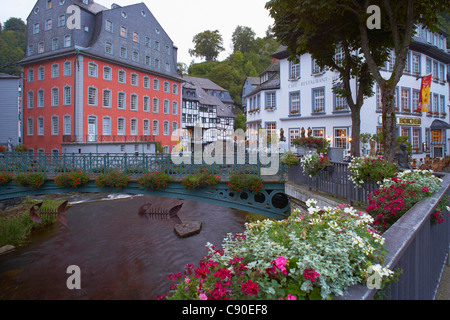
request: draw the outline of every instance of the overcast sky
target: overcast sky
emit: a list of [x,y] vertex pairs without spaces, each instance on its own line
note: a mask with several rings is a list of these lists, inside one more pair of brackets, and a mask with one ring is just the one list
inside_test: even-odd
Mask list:
[[[194,58],[189,55],[188,50],[193,48],[192,40],[195,35],[206,30],[218,30],[223,38],[225,51],[219,56],[219,60],[225,59],[231,52],[231,40],[232,34],[238,25],[251,27],[258,37],[263,37],[267,29],[273,23],[273,19],[269,17],[269,12],[265,8],[265,3],[269,0],[229,0],[223,1],[209,0],[96,0],[94,1],[109,8],[113,2],[123,6],[140,2],[144,2],[178,48],[178,62],[183,62],[189,65]],[[37,0],[0,0],[0,22],[3,23],[11,17],[17,17],[25,21]],[[196,58],[196,62],[201,61]]]

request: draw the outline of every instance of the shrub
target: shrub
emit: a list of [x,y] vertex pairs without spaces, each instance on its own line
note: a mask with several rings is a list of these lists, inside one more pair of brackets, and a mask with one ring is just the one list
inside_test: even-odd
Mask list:
[[153,190],[160,190],[166,187],[171,181],[171,179],[168,174],[167,174],[163,172],[156,172],[148,174],[147,174],[140,177],[138,181],[140,186],[143,188]]
[[312,177],[316,176],[319,171],[323,170],[326,166],[331,165],[331,164],[330,160],[326,157],[327,156],[321,155],[315,152],[312,152],[300,159],[300,161],[303,167],[303,173],[311,177]]
[[15,145],[14,150],[16,152],[24,152],[28,151],[28,147],[22,144],[20,144],[16,146]]
[[28,187],[31,189],[38,189],[44,184],[45,180],[45,175],[41,173],[28,173],[24,174],[19,174],[12,180],[16,183],[23,187]]
[[370,268],[377,270],[384,283],[392,278],[393,272],[379,265],[384,257],[384,239],[374,231],[371,225],[372,220],[370,216],[343,205],[335,208],[318,208],[313,201],[308,201],[310,206],[306,215],[296,210],[289,219],[280,221],[266,220],[248,224],[243,234],[229,235],[224,239],[221,251],[208,242],[207,246],[208,254],[200,261],[198,267],[191,264],[187,264],[183,273],[169,275],[168,279],[172,281],[172,285],[167,296],[158,296],[159,299],[165,298],[169,300],[191,300],[260,299],[265,300],[288,299],[326,299],[341,295],[346,288],[359,283],[366,284]]
[[89,176],[81,172],[73,172],[71,173],[64,173],[57,176],[56,176],[54,181],[59,187],[64,188],[69,188],[67,187],[76,188],[81,187],[85,185],[89,180]]
[[10,173],[6,173],[2,172],[4,173],[0,173],[0,186],[5,185],[10,182],[13,178],[12,174]]
[[215,188],[215,187],[221,180],[219,176],[215,176],[210,173],[206,171],[202,173],[199,173],[185,177],[182,181],[182,185],[188,190],[195,190],[203,187],[207,187],[210,189]]
[[112,171],[103,174],[99,176],[95,179],[95,183],[98,187],[103,188],[109,187],[110,188],[122,189],[122,188],[126,187],[129,181],[129,177],[122,173],[116,170],[112,170]]
[[5,150],[7,150],[5,146],[1,145],[0,146],[0,153],[3,153],[7,151]]
[[319,153],[327,153],[330,145],[328,141],[327,140],[323,138],[311,137],[302,137],[302,138],[294,140],[294,145],[298,145],[304,148],[315,148],[318,154]]
[[372,181],[375,182],[379,182],[386,178],[390,178],[394,177],[398,169],[396,164],[384,160],[382,156],[366,156],[362,157],[354,157],[349,165],[349,169],[350,173],[349,179],[352,180],[356,187],[361,187],[364,183]]
[[291,168],[299,164],[300,160],[298,159],[296,155],[292,154],[294,153],[290,151],[287,151],[282,155],[280,159],[280,163],[283,165],[287,165],[290,169]]
[[238,175],[233,175],[231,176],[227,186],[229,190],[236,192],[240,192],[244,190],[248,190],[251,192],[256,194],[261,192],[263,188],[263,180],[259,177],[255,175],[250,175],[240,174]]

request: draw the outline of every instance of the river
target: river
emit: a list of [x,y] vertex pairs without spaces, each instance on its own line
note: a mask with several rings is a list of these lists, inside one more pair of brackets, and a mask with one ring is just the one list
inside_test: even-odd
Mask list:
[[[167,293],[171,282],[165,278],[170,274],[182,271],[187,263],[197,264],[207,252],[205,246],[208,241],[219,247],[227,233],[239,233],[244,231],[244,224],[247,213],[233,209],[194,201],[146,196],[136,196],[121,199],[81,201],[71,206],[65,213],[67,220],[67,227],[59,223],[49,230],[32,236],[28,244],[0,257],[0,299],[7,300],[15,299],[62,300],[93,300],[120,299],[135,300],[156,299],[157,295]],[[180,238],[175,234],[173,224],[167,220],[143,220],[138,215],[138,208],[147,203],[152,203],[154,208],[170,208],[183,202],[183,206],[178,215],[183,222],[194,221],[201,221],[203,225],[200,234],[184,239]],[[72,274],[67,272],[67,268],[73,265],[80,267],[81,289],[68,290],[66,282]]]

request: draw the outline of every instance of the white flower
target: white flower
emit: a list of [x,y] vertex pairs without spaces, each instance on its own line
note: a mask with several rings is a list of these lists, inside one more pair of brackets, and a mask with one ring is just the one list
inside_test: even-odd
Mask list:
[[306,201],[305,203],[309,209],[310,206],[311,207],[316,207],[317,205],[317,201],[314,199],[310,199]]

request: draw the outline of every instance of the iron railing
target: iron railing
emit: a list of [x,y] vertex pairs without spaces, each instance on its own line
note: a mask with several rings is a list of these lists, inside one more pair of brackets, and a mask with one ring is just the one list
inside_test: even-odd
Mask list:
[[292,168],[288,169],[288,180],[296,184],[307,186],[310,190],[325,193],[341,199],[346,200],[346,203],[353,205],[357,203],[361,203],[368,204],[368,195],[379,188],[376,182],[368,182],[357,188],[353,182],[349,179],[350,175],[348,165],[348,163],[340,162],[333,162],[332,165],[325,170],[321,171],[314,177],[309,177],[303,173],[303,168],[301,164]]
[[[397,280],[381,291],[386,299],[395,300],[430,300],[435,299],[446,263],[450,265],[450,224],[447,210],[443,213],[447,216],[442,224],[433,224],[430,218],[440,201],[450,195],[450,174],[444,174],[441,190],[418,203],[405,214],[383,234],[385,241],[385,248],[388,252],[385,258],[384,265],[393,270],[401,272]],[[370,290],[367,286],[359,285],[348,289],[340,299],[349,300],[369,300],[374,298],[378,290]]]
[[[87,174],[94,175],[116,170],[129,174],[139,175],[154,172],[165,172],[174,177],[179,177],[183,175],[189,175],[205,171],[223,177],[228,177],[232,174],[244,173],[265,176],[266,180],[277,181],[284,181],[286,170],[285,166],[279,165],[276,158],[272,161],[261,161],[259,154],[253,155],[225,154],[221,157],[207,159],[201,154],[193,154],[175,161],[171,154],[141,154],[137,153],[131,154],[124,153],[116,154],[108,153],[104,154],[92,153],[87,154],[67,153],[42,153],[20,152],[7,152],[0,155],[0,171],[13,173],[40,172],[50,176],[58,173],[79,171]],[[274,170],[273,174],[267,175],[263,169],[268,169],[273,166]]]
[[113,142],[155,142],[155,137],[147,135],[139,135],[141,136],[135,135],[63,135],[63,143],[87,143],[98,142],[102,143]]

